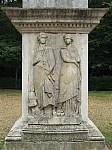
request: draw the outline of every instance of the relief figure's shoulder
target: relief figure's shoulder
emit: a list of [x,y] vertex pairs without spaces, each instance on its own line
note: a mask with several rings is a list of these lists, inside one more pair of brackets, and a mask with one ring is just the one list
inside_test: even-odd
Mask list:
[[67,51],[67,48],[66,47],[62,47],[60,50],[61,54],[62,53]]
[[67,48],[66,47],[62,47],[60,51],[61,51],[61,54],[67,54],[68,52]]

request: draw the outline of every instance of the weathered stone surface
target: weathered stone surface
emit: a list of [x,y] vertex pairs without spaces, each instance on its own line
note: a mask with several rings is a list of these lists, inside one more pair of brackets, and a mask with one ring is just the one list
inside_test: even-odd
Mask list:
[[58,142],[71,142],[82,141],[87,140],[88,136],[88,130],[84,124],[79,124],[81,125],[28,125],[28,127],[23,129],[22,132],[22,140],[28,142],[38,142],[36,141],[45,142],[50,141],[55,142],[53,141]]
[[34,143],[30,142],[22,143],[24,142],[20,143],[22,142],[7,142],[7,146],[6,144],[7,148],[8,146],[7,150],[108,150],[104,143],[105,142],[95,141],[87,141],[83,142],[71,142],[65,143],[61,142],[63,143],[53,142],[46,142],[48,143],[44,142]]
[[84,1],[80,0],[23,0],[23,7],[26,8],[46,8],[44,7],[53,8],[86,8],[88,5],[88,0],[82,0]]
[[[31,125],[31,124],[23,129],[21,129],[21,139],[17,140],[15,139],[14,141],[14,133],[15,132],[11,133],[9,138],[7,138],[6,143],[6,150],[107,150],[107,148],[105,145],[105,139],[102,135],[101,133],[91,121],[87,122],[89,123],[86,122],[81,125],[74,126],[74,125],[51,125]],[[11,138],[10,138],[12,133],[12,135],[13,139]]]
[[[33,91],[35,96],[35,102],[34,99],[30,99],[29,97],[30,103],[29,107],[30,111],[30,116],[34,117],[33,122],[33,123],[42,124],[79,124],[81,121],[81,88],[81,59],[79,55],[78,50],[74,44],[74,40],[72,35],[68,34],[63,35],[62,40],[64,44],[59,50],[58,56],[55,52],[56,50],[54,46],[53,48],[53,44],[49,45],[48,40],[49,40],[49,36],[45,33],[40,33],[37,39],[38,46],[36,48],[34,52],[33,61],[32,68],[33,66],[33,85],[34,87],[32,92],[31,90],[31,94]],[[56,56],[60,57],[61,61],[61,66],[60,63],[57,61]],[[58,64],[61,70],[57,70],[57,69]],[[56,73],[59,72],[59,74]]]
[[21,141],[21,132],[24,126],[25,126],[25,122],[22,121],[22,118],[21,118],[17,121],[16,122],[14,125],[5,139],[7,141]]
[[11,8],[5,9],[4,7],[4,11],[8,14],[7,15],[11,20],[13,24],[19,32],[24,33],[36,33],[40,32],[59,33],[75,33],[73,34],[80,33],[88,33],[92,31],[100,22],[101,19],[108,10],[109,9],[100,8],[92,9],[94,8],[82,9],[55,9],[57,8],[51,9],[46,8],[44,9],[27,9],[15,8]]

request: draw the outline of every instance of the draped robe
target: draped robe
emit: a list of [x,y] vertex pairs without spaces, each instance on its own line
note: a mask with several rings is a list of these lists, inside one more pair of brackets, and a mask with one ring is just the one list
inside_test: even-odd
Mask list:
[[34,76],[34,87],[38,102],[38,107],[41,109],[48,106],[49,105],[55,105],[54,92],[54,85],[55,79],[53,77],[53,70],[55,66],[55,59],[54,54],[52,49],[48,47],[41,48],[39,47],[36,51],[34,55],[33,65],[34,67],[34,72],[33,70]]
[[80,59],[77,49],[71,46],[72,47],[67,48],[67,47],[61,49],[61,56],[63,61],[62,64],[60,76],[60,88],[59,99],[59,103],[63,103],[79,95],[79,91],[81,78],[79,63],[80,63]]

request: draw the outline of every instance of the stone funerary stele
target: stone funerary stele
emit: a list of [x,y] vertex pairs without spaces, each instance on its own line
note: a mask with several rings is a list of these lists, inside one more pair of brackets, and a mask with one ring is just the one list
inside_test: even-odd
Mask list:
[[107,11],[107,9],[92,8],[88,8],[88,0],[23,0],[23,8],[8,8],[4,9],[11,22],[22,35],[22,116],[15,124],[6,138],[5,149],[8,150],[76,150],[106,150],[105,139],[101,133],[88,117],[88,34],[99,24],[101,19]]

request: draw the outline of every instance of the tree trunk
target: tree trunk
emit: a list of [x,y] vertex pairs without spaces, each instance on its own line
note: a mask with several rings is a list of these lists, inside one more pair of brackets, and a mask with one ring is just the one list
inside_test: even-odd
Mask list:
[[15,81],[15,88],[18,89],[18,75],[19,67],[16,68]]

